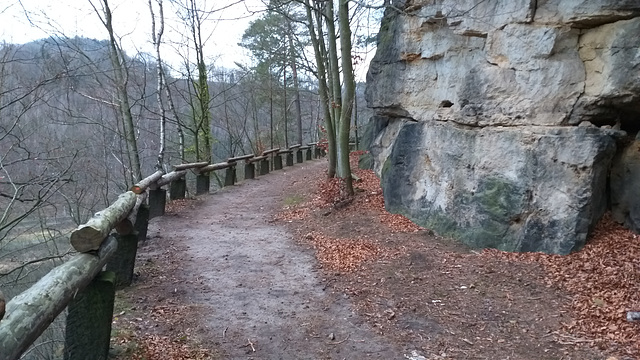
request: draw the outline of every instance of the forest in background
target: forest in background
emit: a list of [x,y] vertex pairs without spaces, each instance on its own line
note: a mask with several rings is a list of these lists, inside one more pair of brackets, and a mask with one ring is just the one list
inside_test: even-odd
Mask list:
[[[183,64],[164,64],[159,52],[127,54],[120,45],[121,38],[110,25],[112,15],[106,1],[96,2],[95,11],[110,39],[70,38],[54,34],[48,38],[23,44],[0,43],[0,285],[9,298],[27,287],[71,252],[65,235],[77,225],[85,222],[97,211],[105,207],[140,178],[160,168],[170,170],[170,165],[193,161],[217,161],[242,154],[259,153],[268,148],[326,140],[324,107],[330,99],[320,97],[317,65],[315,61],[303,2],[281,4],[260,15],[245,32],[241,45],[252,53],[252,62],[239,58],[235,70],[217,67],[214,60],[205,58],[202,51],[210,34],[200,33],[211,12],[192,0],[180,2],[170,2],[172,11],[178,11],[191,41],[184,44]],[[363,23],[376,23],[381,15],[380,9],[354,4],[352,22],[354,48],[371,52],[372,36],[365,33]],[[357,131],[370,115],[364,101],[364,83],[357,83],[350,135],[351,141],[357,141]],[[162,44],[163,10],[162,1],[149,1],[154,24],[152,43]],[[355,50],[351,59],[356,66],[365,66]]]

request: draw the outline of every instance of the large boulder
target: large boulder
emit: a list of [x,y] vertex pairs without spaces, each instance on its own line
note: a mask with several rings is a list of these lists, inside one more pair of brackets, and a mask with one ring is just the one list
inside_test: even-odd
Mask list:
[[584,245],[590,227],[606,210],[606,184],[608,165],[615,152],[615,143],[610,136],[603,136],[597,127],[566,127],[562,128],[534,127],[465,128],[450,122],[429,124],[422,122],[405,124],[398,133],[391,153],[381,169],[386,208],[393,212],[404,214],[419,223],[444,235],[455,237],[474,247],[491,247],[509,251],[538,251],[566,254]]
[[640,191],[640,138],[630,143],[623,151],[616,155],[614,160],[610,177],[611,191],[611,200],[612,214],[614,219],[628,227],[636,232],[640,232]]
[[405,214],[418,223],[477,247],[493,247],[514,251],[541,251],[564,254],[580,248],[585,242],[588,234],[607,208],[607,180],[614,155],[623,148],[625,130],[634,135],[640,128],[640,51],[636,40],[640,29],[640,5],[639,1],[519,0],[447,0],[436,2],[424,0],[402,0],[387,9],[378,38],[378,49],[368,74],[366,97],[376,114],[372,121],[375,138],[370,147],[375,170],[382,179],[386,206],[390,211]]

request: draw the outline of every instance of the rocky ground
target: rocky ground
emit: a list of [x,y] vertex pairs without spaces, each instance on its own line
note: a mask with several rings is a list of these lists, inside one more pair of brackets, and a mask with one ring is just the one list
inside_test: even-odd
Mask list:
[[508,254],[495,251],[476,251],[422,229],[401,216],[385,213],[378,179],[370,171],[358,170],[357,194],[353,199],[343,196],[339,182],[324,180],[326,162],[318,160],[264,176],[206,197],[172,203],[167,216],[153,219],[148,238],[139,251],[135,285],[119,294],[112,346],[113,358],[152,359],[627,359],[640,358],[638,325],[625,322],[625,311],[640,307],[638,292],[640,246],[636,237],[605,218],[584,251],[565,257],[536,254]]

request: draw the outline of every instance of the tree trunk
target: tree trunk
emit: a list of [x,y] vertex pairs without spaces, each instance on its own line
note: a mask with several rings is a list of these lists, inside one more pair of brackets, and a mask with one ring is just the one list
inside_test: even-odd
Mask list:
[[192,39],[196,55],[197,76],[197,80],[191,82],[194,87],[197,104],[196,110],[197,114],[194,114],[195,136],[197,161],[205,161],[210,162],[212,157],[210,120],[211,116],[209,108],[209,103],[211,99],[208,84],[207,68],[204,60],[203,45],[201,30],[201,19],[199,15],[199,11],[196,6],[195,0],[190,0],[189,5]]
[[[326,127],[326,131],[329,150],[329,156],[328,177],[331,178],[335,176],[337,155],[336,150],[336,142],[334,124],[330,107],[329,89],[327,83],[327,70],[325,66],[326,53],[323,49],[324,40],[322,36],[322,15],[319,11],[315,12],[315,21],[313,10],[309,0],[305,0],[305,4],[307,15],[307,23],[313,47],[318,69],[319,94],[322,104]],[[316,33],[313,23],[315,23],[318,29],[317,35]]]
[[113,67],[119,106],[123,118],[125,134],[125,139],[127,147],[127,153],[134,182],[139,181],[142,177],[141,169],[134,123],[129,102],[129,97],[127,88],[128,76],[124,55],[116,40],[112,24],[112,14],[107,0],[103,0],[103,5],[104,19],[101,19],[109,35],[109,55]]
[[349,140],[352,108],[355,95],[355,83],[351,53],[352,46],[351,41],[351,33],[349,21],[349,0],[340,0],[339,10],[340,39],[341,47],[342,67],[344,83],[344,97],[342,101],[339,132],[339,164],[338,168],[339,176],[345,180],[346,190],[349,195],[354,195],[349,158]]
[[164,76],[162,68],[162,60],[160,52],[160,46],[162,37],[164,30],[164,17],[162,0],[156,0],[159,8],[159,17],[160,25],[156,34],[156,21],[151,0],[149,0],[149,7],[151,15],[152,25],[152,39],[156,54],[156,68],[157,82],[156,97],[158,104],[158,109],[160,116],[160,124],[159,128],[160,134],[158,155],[156,167],[159,170],[163,169],[164,162],[165,142],[165,137],[166,113],[162,93],[164,86]]
[[294,85],[295,99],[296,109],[297,123],[297,127],[298,143],[303,145],[302,117],[300,96],[299,83],[297,73],[297,68],[294,50],[292,36],[291,32],[292,32],[290,25],[289,27],[289,46],[291,54],[290,59],[292,70],[292,74]]

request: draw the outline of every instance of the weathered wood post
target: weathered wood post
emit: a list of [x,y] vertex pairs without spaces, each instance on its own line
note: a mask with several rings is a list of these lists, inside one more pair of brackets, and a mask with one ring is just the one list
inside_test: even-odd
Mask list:
[[311,142],[313,143],[308,143],[307,146],[309,147],[308,152],[309,153],[310,153],[313,159],[315,159],[319,158],[317,142]]
[[265,156],[265,158],[261,160],[260,161],[260,175],[265,175],[269,173],[269,165],[270,167],[269,161],[267,156]]
[[170,183],[170,190],[169,188],[170,195],[170,199],[173,200],[179,199],[183,199],[185,198],[186,190],[186,181],[184,177],[175,180]]
[[[251,179],[255,177],[255,166],[254,164],[253,173],[249,175],[253,177],[247,177],[247,170],[251,171],[251,169],[247,169],[247,165],[251,163],[250,159],[254,157],[254,153],[230,158],[227,159],[227,163],[230,164],[233,172],[233,182],[231,185],[238,182],[237,178],[237,174],[235,166],[238,161],[245,160],[245,165],[244,169],[245,173],[244,178],[246,179],[251,178]],[[229,175],[225,174],[225,186],[231,186],[227,184]],[[230,170],[227,167],[227,174]]]
[[292,151],[288,151],[286,155],[286,166],[293,166],[294,164],[293,154]]
[[66,320],[64,360],[102,360],[108,358],[114,304],[116,275],[112,272],[100,272],[85,289],[77,293],[68,306],[68,314]]
[[111,271],[116,275],[115,284],[117,289],[121,289],[127,287],[132,283],[136,257],[138,246],[138,234],[134,233],[124,235],[116,235],[118,245],[114,256],[107,262],[106,269],[107,271]]
[[280,153],[274,155],[274,159],[273,162],[274,166],[274,170],[281,170],[282,168],[282,157]]
[[303,163],[303,153],[301,149],[298,149],[296,152],[296,162],[299,163]]
[[166,190],[160,188],[156,188],[158,189],[149,190],[149,219],[156,217],[165,215],[166,197]]
[[225,173],[225,179],[224,186],[233,186],[235,182],[236,175],[235,164],[232,165],[226,168]]
[[134,230],[137,234],[138,242],[143,242],[146,240],[148,228],[149,216],[149,208],[147,204],[142,204],[138,210],[136,220],[134,224]]
[[[262,156],[266,157],[267,174],[271,169],[272,171],[271,166],[273,166],[273,170],[277,170],[276,163],[277,159],[276,161],[277,156],[280,152],[280,148],[274,148],[267,150],[263,151]],[[280,168],[282,167],[281,164],[281,158],[280,161]],[[269,161],[269,158],[271,158],[271,161]]]
[[306,152],[306,160],[308,161],[312,160],[312,151],[311,147],[307,147]]
[[255,177],[255,164],[251,162],[246,162],[245,165],[244,169],[245,175],[245,179],[254,179]]
[[321,157],[321,149],[317,146],[315,146],[314,153],[315,158],[318,159]]
[[206,194],[209,192],[210,186],[210,178],[208,173],[204,174],[198,174],[196,177],[196,195]]
[[182,172],[192,168],[196,175],[196,195],[204,194],[209,192],[210,179],[208,174],[199,172],[199,169],[208,166],[208,162],[200,162],[198,163],[190,163],[175,165],[173,166],[174,172]]

